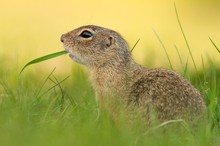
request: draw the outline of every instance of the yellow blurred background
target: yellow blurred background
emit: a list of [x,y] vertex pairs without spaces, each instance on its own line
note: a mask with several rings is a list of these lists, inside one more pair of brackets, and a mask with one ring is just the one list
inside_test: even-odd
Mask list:
[[[155,1],[147,0],[113,0],[109,1],[95,0],[64,0],[60,1],[50,0],[0,0],[0,65],[4,64],[6,71],[19,71],[25,63],[38,57],[63,50],[60,40],[60,35],[82,25],[93,24],[109,28],[117,31],[125,37],[131,48],[140,37],[140,41],[133,52],[134,57],[137,62],[146,66],[153,67],[168,67],[168,63],[167,58],[161,45],[155,35],[153,29],[157,32],[165,45],[173,63],[176,69],[180,67],[179,58],[174,46],[175,44],[178,48],[184,63],[188,56],[188,51],[179,27],[177,21],[174,6],[175,1],[178,10],[179,16],[194,56],[196,63],[198,67],[202,65],[202,61],[201,57],[205,58],[209,57],[217,63],[220,63],[220,56],[207,37],[210,36],[220,48],[220,0],[153,0]],[[70,70],[73,63],[68,56],[63,56],[50,60],[32,67],[32,70],[45,69],[51,69],[56,66],[58,71],[65,72]],[[192,62],[189,58],[189,63],[192,64]]]

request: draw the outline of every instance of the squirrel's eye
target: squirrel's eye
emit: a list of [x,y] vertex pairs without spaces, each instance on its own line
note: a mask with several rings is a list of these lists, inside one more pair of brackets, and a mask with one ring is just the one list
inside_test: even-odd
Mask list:
[[85,38],[89,38],[93,36],[93,35],[90,31],[86,30],[85,30],[78,36]]

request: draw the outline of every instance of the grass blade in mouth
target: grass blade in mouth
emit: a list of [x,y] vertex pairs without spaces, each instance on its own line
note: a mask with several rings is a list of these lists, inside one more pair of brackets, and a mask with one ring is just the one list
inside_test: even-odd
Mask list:
[[58,52],[47,55],[37,58],[29,62],[24,66],[20,72],[20,74],[23,72],[25,68],[32,64],[34,64],[47,60],[60,56],[69,53],[66,51],[62,51]]

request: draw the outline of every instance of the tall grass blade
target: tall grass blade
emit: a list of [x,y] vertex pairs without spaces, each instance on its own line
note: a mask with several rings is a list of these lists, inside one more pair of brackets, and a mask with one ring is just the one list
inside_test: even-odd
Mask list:
[[209,37],[210,40],[213,45],[220,54],[220,50],[211,38]]
[[206,80],[206,75],[207,77],[206,72],[205,64],[204,59],[204,58],[205,57],[201,56],[202,63],[202,67],[203,77],[203,82],[206,83],[207,81]]
[[184,68],[183,65],[182,57],[181,56],[178,48],[175,44],[174,46],[177,52],[178,56],[179,57],[182,68]]
[[188,41],[184,32],[183,29],[182,25],[179,18],[178,12],[176,6],[175,2],[174,5],[174,6],[177,19],[179,26],[181,30],[183,36],[186,44],[189,52],[190,54],[190,56],[192,60],[194,67],[196,71],[197,74],[198,72],[197,68],[195,62],[195,61],[192,54],[191,49],[189,45]]
[[140,40],[141,39],[138,39],[135,44],[132,48],[130,52],[132,53],[132,52]]
[[43,87],[50,78],[51,74],[52,75],[56,68],[55,67],[52,71],[47,77],[44,81],[39,90],[36,90],[35,95],[34,93],[36,99],[37,97],[39,100],[39,97],[38,97]]
[[35,64],[43,61],[57,57],[68,53],[67,51],[62,51],[58,52],[44,56],[40,57],[29,62],[24,66],[20,72],[20,75],[24,70],[25,68],[32,64]]
[[54,82],[51,78],[51,80],[55,83],[57,83],[61,93],[61,97],[60,106],[60,111],[62,112],[64,108],[64,99],[65,101],[64,97],[65,97],[64,91],[59,82],[57,78],[53,75],[53,76],[55,80]]
[[169,62],[170,67],[173,71],[173,67],[169,56],[167,52],[167,50],[165,46],[159,36],[157,32],[153,29],[153,31],[155,34],[161,45],[164,50],[166,55]]
[[[8,85],[7,83],[6,85],[6,82],[2,80],[1,82],[0,80],[0,84],[3,88],[7,96],[8,95],[9,96],[11,100],[15,103],[16,102],[16,98],[14,97],[16,97]],[[1,92],[0,91],[0,93],[1,93]]]
[[188,54],[187,58],[184,69],[184,76],[188,75],[187,74],[188,66],[189,55]]
[[[60,86],[60,84],[70,77],[70,75],[66,77],[61,81],[58,81],[54,82],[55,81],[51,80],[50,75],[48,79],[49,79],[53,82],[55,83],[56,84],[51,87],[45,92],[38,97],[39,98],[46,94],[47,93],[51,90],[58,86],[59,88]],[[61,92],[63,96],[64,94],[63,89],[61,87]]]

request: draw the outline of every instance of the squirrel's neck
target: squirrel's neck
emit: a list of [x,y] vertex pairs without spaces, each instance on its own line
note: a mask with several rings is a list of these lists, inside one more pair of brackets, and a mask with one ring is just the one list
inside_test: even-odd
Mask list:
[[103,66],[93,67],[95,68],[90,68],[91,80],[96,91],[97,98],[107,98],[104,96],[127,96],[128,92],[129,92],[130,82],[134,75],[135,71],[139,69],[140,67],[132,58],[125,62],[116,62],[110,61],[112,62]]

